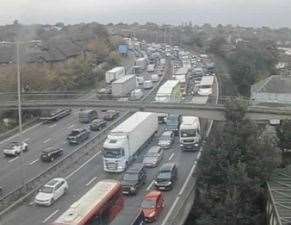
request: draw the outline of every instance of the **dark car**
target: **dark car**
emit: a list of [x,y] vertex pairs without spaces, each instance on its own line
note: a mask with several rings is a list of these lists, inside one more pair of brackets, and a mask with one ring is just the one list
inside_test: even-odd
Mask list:
[[74,131],[73,129],[69,135],[68,135],[67,139],[70,145],[71,144],[79,144],[89,138],[89,131],[85,129],[74,129]]
[[95,121],[94,119],[90,125],[90,130],[94,131],[98,131],[105,127],[106,127],[106,121],[105,121],[102,119],[95,119]]
[[178,133],[179,128],[181,121],[181,115],[177,114],[170,114],[167,116],[166,123],[166,129],[169,130],[174,131],[175,135],[179,134]]
[[144,210],[140,210],[138,213],[138,214],[134,219],[134,221],[130,224],[133,225],[144,225],[145,223],[145,217],[143,211]]
[[49,162],[53,161],[57,158],[63,155],[63,150],[62,148],[58,148],[50,147],[41,151],[40,159],[45,162]]
[[121,182],[123,195],[124,194],[136,194],[140,186],[144,185],[146,180],[146,173],[143,164],[139,163],[135,163],[126,171]]
[[155,181],[154,183],[156,188],[160,190],[168,190],[172,189],[173,185],[177,178],[177,168],[175,164],[176,163],[165,163],[167,164],[163,164],[160,169],[157,176],[155,176]]
[[158,144],[160,147],[165,149],[170,147],[173,144],[174,140],[174,131],[173,131],[167,130],[169,131],[164,131],[161,135],[159,139]]
[[119,112],[115,110],[107,110],[102,112],[103,114],[103,119],[107,121],[111,121],[115,119],[119,116]]
[[149,167],[156,167],[161,160],[162,160],[163,154],[163,149],[159,146],[152,146],[149,150],[145,155],[143,161],[144,166]]

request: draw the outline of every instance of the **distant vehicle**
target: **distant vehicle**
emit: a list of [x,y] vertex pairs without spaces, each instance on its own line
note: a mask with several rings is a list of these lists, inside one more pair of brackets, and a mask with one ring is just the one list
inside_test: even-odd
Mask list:
[[152,146],[149,150],[145,155],[143,161],[144,166],[149,167],[156,167],[162,159],[163,157],[163,149],[159,146]]
[[112,96],[117,97],[124,97],[128,96],[129,93],[136,88],[137,84],[136,81],[136,77],[133,73],[132,75],[126,75],[119,79],[113,82],[112,83]]
[[163,65],[167,64],[166,63],[166,59],[165,58],[161,58],[160,60],[160,64]]
[[158,144],[161,148],[167,149],[168,148],[173,144],[174,140],[174,135],[175,137],[174,131],[170,131],[171,130],[167,131],[164,131],[161,135],[159,139]]
[[145,89],[149,89],[153,88],[153,82],[150,80],[145,80],[143,84],[143,88]]
[[177,178],[177,168],[175,164],[176,163],[166,163],[162,165],[159,171],[157,177],[156,175],[154,183],[156,188],[160,190],[168,190],[172,189],[173,185]]
[[40,121],[42,121],[44,123],[49,123],[57,121],[62,118],[71,114],[71,109],[65,108],[67,109],[59,109],[55,111],[47,111],[45,115],[41,117],[40,116]]
[[158,120],[159,124],[162,124],[166,122],[167,114],[165,113],[158,113]]
[[174,131],[175,135],[179,134],[178,133],[179,127],[180,127],[181,119],[181,115],[177,114],[168,114],[167,118],[166,119],[166,130],[169,130]]
[[56,200],[66,193],[68,189],[68,185],[66,180],[63,178],[54,178],[51,180],[41,188],[35,198],[34,202],[39,205],[43,205],[48,206],[52,205]]
[[119,44],[118,49],[119,54],[121,54],[123,56],[127,56],[128,52],[128,44],[124,43],[123,44]]
[[184,116],[183,115],[182,120],[180,127],[179,134],[180,142],[180,146],[182,150],[194,151],[199,150],[201,142],[200,123],[199,119],[198,117],[190,116]]
[[157,218],[161,212],[164,207],[164,198],[161,192],[159,191],[152,191],[150,192],[144,196],[144,199],[141,205],[142,210],[144,214],[145,220],[148,222],[153,222],[157,220]]
[[84,195],[80,199],[76,201],[60,216],[56,219],[52,225],[71,225],[100,224],[104,224],[104,220],[107,224],[111,223],[118,214],[123,208],[124,202],[122,195],[122,190],[121,186],[119,182],[114,180],[101,180],[94,186]]
[[40,159],[45,162],[51,162],[58,158],[59,157],[63,155],[63,149],[59,147],[50,147],[48,148],[47,148],[41,151]]
[[140,76],[137,76],[136,78],[138,86],[139,85],[143,85],[144,81],[144,78]]
[[125,74],[125,68],[123,67],[116,67],[110,70],[105,73],[105,80],[107,84],[109,84],[118,79],[124,76]]
[[147,72],[154,72],[155,68],[155,64],[149,64],[147,67]]
[[145,57],[141,58],[136,59],[135,63],[135,67],[136,66],[140,67],[141,70],[144,70],[145,69],[147,65],[147,61]]
[[110,88],[101,88],[101,89],[97,91],[96,97],[100,99],[111,99],[112,97],[112,89]]
[[105,110],[104,114],[103,115],[103,119],[107,121],[111,121],[117,118],[118,118],[119,114],[119,112],[115,110]]
[[151,141],[158,129],[157,113],[141,112],[137,112],[134,114],[112,130],[111,130],[106,139],[103,145],[103,158],[104,170],[108,172],[123,172],[134,159],[138,153],[140,149]]
[[123,195],[124,194],[136,194],[138,190],[141,186],[145,184],[146,180],[146,173],[143,164],[137,163],[136,163],[129,167],[128,169],[125,173],[121,182]]
[[95,119],[99,118],[98,117],[98,114],[96,110],[89,109],[87,110],[80,110],[79,113],[79,121],[82,123],[89,123]]
[[151,80],[154,82],[158,82],[159,80],[160,79],[158,74],[152,74],[151,76]]
[[130,98],[130,100],[140,100],[144,95],[143,90],[141,89],[133,89],[135,90],[131,91]]
[[203,96],[207,96],[211,95],[213,91],[212,91],[214,80],[214,76],[203,76],[201,81],[198,85],[199,88],[198,93],[199,95]]
[[71,131],[67,138],[67,139],[70,145],[71,144],[79,144],[89,138],[89,131],[86,129],[75,129]]
[[99,131],[105,127],[106,127],[106,123],[107,123],[105,120],[101,119],[96,119],[94,120],[93,120],[89,127],[90,127],[90,130],[93,131]]
[[23,152],[27,151],[28,149],[28,144],[24,142],[21,143],[17,141],[15,141],[10,143],[4,148],[3,152],[5,156],[16,156]]

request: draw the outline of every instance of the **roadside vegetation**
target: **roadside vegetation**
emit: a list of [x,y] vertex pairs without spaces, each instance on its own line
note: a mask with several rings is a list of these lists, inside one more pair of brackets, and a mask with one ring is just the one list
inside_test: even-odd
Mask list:
[[261,133],[257,126],[251,121],[245,118],[245,111],[246,107],[243,102],[237,100],[233,100],[226,103],[226,121],[223,126],[216,126],[212,136],[207,142],[198,165],[198,171],[199,177],[197,183],[197,196],[191,214],[188,219],[187,225],[262,225],[266,224],[265,217],[265,184],[272,172],[278,165],[278,154],[274,149],[274,144],[267,138],[262,138]]

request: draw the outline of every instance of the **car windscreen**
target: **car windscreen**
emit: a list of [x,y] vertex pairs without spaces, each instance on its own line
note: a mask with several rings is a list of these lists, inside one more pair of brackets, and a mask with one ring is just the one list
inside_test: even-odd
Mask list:
[[186,129],[188,130],[183,129],[181,131],[180,129],[180,133],[181,137],[195,137],[196,135],[196,129]]
[[45,186],[43,186],[40,191],[40,192],[45,193],[53,193],[53,187]]
[[134,181],[138,180],[138,175],[134,173],[126,173],[123,178],[123,180],[128,181]]
[[157,177],[158,180],[170,179],[171,177],[171,172],[169,171],[160,171],[160,172]]
[[147,209],[151,208],[155,208],[156,204],[156,202],[152,200],[145,199],[144,201],[143,199],[142,206],[141,204],[142,208]]

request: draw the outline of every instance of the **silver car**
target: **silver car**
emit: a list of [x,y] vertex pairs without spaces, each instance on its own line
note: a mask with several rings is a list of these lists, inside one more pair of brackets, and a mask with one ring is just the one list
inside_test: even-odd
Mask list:
[[175,135],[173,131],[164,131],[161,135],[159,139],[158,144],[160,147],[165,149],[167,148],[171,148],[169,147],[173,144],[174,140],[174,137]]
[[144,166],[149,167],[156,167],[162,159],[163,157],[163,149],[159,146],[152,146],[149,150],[144,157],[143,162]]

